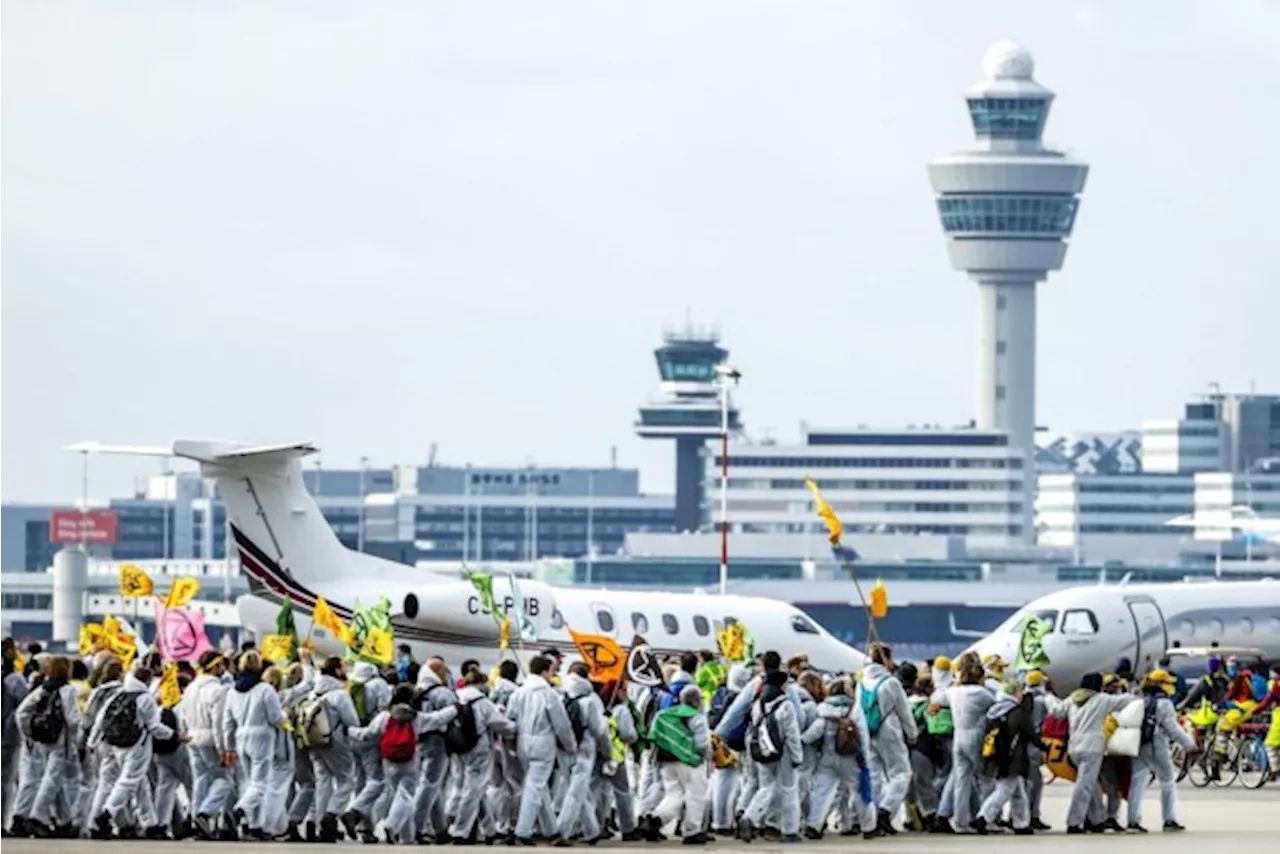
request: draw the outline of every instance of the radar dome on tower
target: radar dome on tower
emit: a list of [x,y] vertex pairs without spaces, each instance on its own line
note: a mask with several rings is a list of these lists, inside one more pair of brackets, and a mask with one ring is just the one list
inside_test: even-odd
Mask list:
[[984,55],[983,68],[986,77],[992,80],[1007,79],[1031,80],[1034,73],[1034,60],[1029,50],[1010,40],[1002,40],[992,45]]

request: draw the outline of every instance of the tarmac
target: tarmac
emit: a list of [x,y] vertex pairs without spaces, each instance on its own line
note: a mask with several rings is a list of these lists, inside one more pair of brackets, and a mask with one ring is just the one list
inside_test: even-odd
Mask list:
[[[871,841],[839,837],[788,845],[759,841],[749,845],[721,838],[703,850],[724,854],[763,854],[768,851],[795,854],[852,849],[882,850],[889,854],[936,854],[940,852],[1010,852],[1027,850],[1075,852],[1079,851],[1177,854],[1175,852],[1272,851],[1280,839],[1276,829],[1276,818],[1280,811],[1280,785],[1273,784],[1256,791],[1238,787],[1197,789],[1185,783],[1179,787],[1179,821],[1189,829],[1181,834],[1162,834],[1158,793],[1150,792],[1144,803],[1144,825],[1152,832],[1146,835],[1126,834],[1067,836],[1064,832],[1064,818],[1071,786],[1060,781],[1045,788],[1042,817],[1054,830],[1027,837],[1006,834],[947,836],[900,833],[895,837]],[[91,851],[126,850],[131,854],[168,854],[192,848],[220,848],[230,845],[241,854],[310,854],[337,849],[359,850],[365,846],[352,843],[324,846],[250,842],[232,843],[191,842],[180,845],[170,842],[132,840],[127,843],[104,843],[85,840],[46,840],[8,839],[5,854],[87,854]],[[675,849],[679,843],[674,841],[659,845],[604,843],[592,850],[620,849],[641,852],[654,848]]]

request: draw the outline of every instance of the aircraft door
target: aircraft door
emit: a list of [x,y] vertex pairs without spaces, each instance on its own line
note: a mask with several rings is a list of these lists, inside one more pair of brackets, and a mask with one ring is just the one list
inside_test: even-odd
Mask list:
[[1156,669],[1168,646],[1167,628],[1161,610],[1155,601],[1149,598],[1127,599],[1127,605],[1134,622],[1137,645],[1133,659],[1134,673],[1141,674]]

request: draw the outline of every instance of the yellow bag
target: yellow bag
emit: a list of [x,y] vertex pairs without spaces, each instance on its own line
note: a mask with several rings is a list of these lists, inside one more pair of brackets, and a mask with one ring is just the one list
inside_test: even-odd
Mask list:
[[982,758],[987,759],[995,758],[996,753],[996,740],[997,730],[994,729],[988,732],[984,740],[982,751]]
[[1208,729],[1214,726],[1219,720],[1219,715],[1208,700],[1203,700],[1199,708],[1194,712],[1188,715],[1188,720],[1199,729]]
[[714,767],[718,769],[724,769],[731,768],[736,766],[736,758],[723,739],[713,733],[711,739],[713,756],[712,756]]
[[1042,743],[1044,747],[1044,766],[1056,777],[1070,781],[1075,781],[1077,776],[1077,769],[1071,764],[1067,752],[1067,743],[1064,739],[1042,737]]

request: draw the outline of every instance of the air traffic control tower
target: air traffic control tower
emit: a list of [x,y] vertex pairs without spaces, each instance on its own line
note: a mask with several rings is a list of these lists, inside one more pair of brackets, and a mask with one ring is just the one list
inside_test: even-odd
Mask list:
[[1034,62],[1028,50],[1004,40],[989,48],[982,62],[986,79],[966,92],[966,100],[976,139],[971,149],[934,160],[927,166],[952,265],[977,283],[979,293],[979,369],[977,426],[1007,432],[1012,445],[1024,451],[1025,522],[1022,539],[1033,540],[1036,336],[1036,285],[1062,266],[1088,172],[1088,165],[1042,146],[1041,137],[1055,93],[1033,80]]
[[[668,331],[661,346],[654,351],[661,379],[658,396],[641,408],[635,427],[637,435],[646,439],[674,439],[676,447],[675,524],[677,532],[698,530],[702,519],[705,473],[702,454],[707,439],[719,439],[722,433],[721,388],[715,368],[726,361],[729,352],[719,345],[719,338],[714,332],[686,327],[678,331]],[[728,426],[730,435],[740,432],[739,411],[729,399]]]

